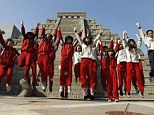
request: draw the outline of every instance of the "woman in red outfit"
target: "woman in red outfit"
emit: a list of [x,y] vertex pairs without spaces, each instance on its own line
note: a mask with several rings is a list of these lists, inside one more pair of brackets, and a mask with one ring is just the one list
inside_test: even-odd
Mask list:
[[[45,93],[47,85],[47,76],[49,76],[49,85],[50,85],[49,89],[52,93],[53,78],[54,74],[54,68],[55,52],[56,51],[55,46],[57,46],[58,45],[60,40],[61,34],[60,30],[58,28],[58,33],[56,28],[54,31],[54,36],[53,38],[52,34],[45,34],[45,27],[43,27],[41,33],[41,39],[38,50],[39,57],[38,58],[38,65],[40,69],[41,76],[42,82],[42,89]],[[53,39],[56,35],[58,38],[55,42],[54,44],[53,40],[54,41]]]
[[23,40],[21,48],[21,55],[19,57],[18,62],[18,66],[20,67],[24,67],[24,76],[25,76],[27,81],[29,84],[29,85],[31,84],[31,80],[29,76],[29,72],[32,62],[33,59],[34,45],[35,42],[34,39],[38,34],[38,25],[39,25],[38,23],[35,31],[35,33],[31,32],[27,32],[27,35],[25,32],[25,28],[23,22],[22,23],[21,32],[23,36]]
[[108,51],[108,55],[106,61],[107,66],[107,70],[109,74],[107,76],[107,83],[108,87],[107,85],[108,89],[107,90],[109,99],[108,102],[111,102],[112,101],[112,97],[114,97],[115,102],[118,102],[119,100],[118,89],[117,76],[117,72],[116,70],[117,64],[113,49],[111,47]]
[[0,48],[0,83],[1,83],[3,78],[6,74],[7,78],[6,88],[7,92],[10,92],[11,88],[10,86],[11,84],[12,76],[13,72],[13,68],[16,57],[17,56],[19,56],[20,55],[16,49],[14,47],[13,49],[14,41],[11,39],[7,39],[6,44],[3,43],[5,42],[2,36],[2,34],[0,34],[0,40],[2,41],[0,41],[3,47],[4,48]]

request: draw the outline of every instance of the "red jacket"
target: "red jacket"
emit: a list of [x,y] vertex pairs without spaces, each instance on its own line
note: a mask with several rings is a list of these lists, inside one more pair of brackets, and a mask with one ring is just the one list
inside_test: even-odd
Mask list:
[[41,54],[48,54],[51,60],[54,60],[55,58],[55,51],[52,45],[52,44],[51,40],[43,39],[40,44],[38,49],[38,53]]
[[116,68],[117,64],[116,59],[115,57],[111,57],[107,56],[106,62],[107,66],[108,69],[112,68]]
[[106,58],[108,57],[105,55],[105,51],[103,46],[101,45],[99,45],[100,50],[101,54],[101,63],[102,69],[106,69],[107,67]]
[[104,69],[108,68],[106,69],[112,68],[116,68],[117,64],[116,59],[115,57],[112,58],[105,54],[104,55],[105,51],[104,48],[101,44],[100,46],[101,56],[101,60],[102,68]]
[[[0,64],[5,65],[11,67],[15,66],[14,65],[15,59],[17,54],[19,56],[20,55],[16,49],[11,47],[6,47],[1,57],[0,58]],[[2,53],[2,49],[0,49],[0,53]]]
[[38,58],[38,49],[36,48],[34,48],[33,57],[33,62],[36,62]]
[[32,53],[34,49],[34,40],[30,39],[32,40],[28,39],[24,39],[22,44],[21,51],[23,52],[27,52]]
[[71,58],[73,57],[74,51],[74,46],[70,44],[64,44],[63,48],[62,46],[61,54],[62,58],[72,59]]

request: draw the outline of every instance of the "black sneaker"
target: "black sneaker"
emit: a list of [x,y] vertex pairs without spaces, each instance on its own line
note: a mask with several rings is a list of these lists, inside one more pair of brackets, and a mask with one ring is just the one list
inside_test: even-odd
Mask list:
[[91,95],[90,98],[90,100],[95,100],[95,99],[94,95]]
[[121,88],[120,92],[120,96],[123,96],[123,92]]
[[125,96],[127,94],[126,91],[126,89],[124,89]]
[[137,88],[135,88],[136,93],[138,94],[139,92],[138,86]]
[[65,95],[64,99],[65,97],[66,101],[68,99],[68,95]]
[[52,92],[52,88],[50,86],[49,91]]
[[90,97],[88,95],[86,96],[84,96],[84,100],[86,100]]
[[61,99],[64,99],[64,92],[62,92],[60,93]]

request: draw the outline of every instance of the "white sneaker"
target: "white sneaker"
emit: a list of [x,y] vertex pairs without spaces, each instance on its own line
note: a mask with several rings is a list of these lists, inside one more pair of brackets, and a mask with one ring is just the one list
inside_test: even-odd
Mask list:
[[64,91],[64,86],[60,86],[59,93],[60,91],[60,93]]
[[90,93],[93,97],[94,93],[94,89],[90,88]]
[[142,93],[140,94],[141,98],[144,98],[144,94]]
[[42,83],[42,89],[45,93],[46,87],[46,83]]
[[115,99],[115,102],[119,102],[119,99]]
[[88,95],[87,88],[83,88],[83,96],[87,96]]
[[109,99],[108,101],[109,103],[112,102],[112,99]]
[[68,92],[70,95],[71,91],[71,86],[68,86]]
[[127,93],[127,97],[130,98],[131,98],[130,93]]
[[10,85],[6,84],[6,91],[9,92],[11,91],[11,89]]

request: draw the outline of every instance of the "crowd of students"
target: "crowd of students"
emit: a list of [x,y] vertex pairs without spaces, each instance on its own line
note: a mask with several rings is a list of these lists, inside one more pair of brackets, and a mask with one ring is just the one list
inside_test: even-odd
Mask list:
[[[56,57],[56,52],[58,49],[60,43],[61,45],[60,76],[59,82],[60,86],[59,90],[61,98],[68,98],[68,96],[71,92],[72,74],[73,58],[74,56],[74,68],[75,82],[81,82],[81,87],[83,92],[83,96],[85,100],[90,98],[90,100],[95,100],[95,90],[97,86],[97,52],[99,52],[101,56],[101,81],[103,90],[107,92],[108,96],[108,102],[110,102],[114,99],[115,103],[119,101],[119,92],[122,97],[123,95],[123,90],[129,99],[131,96],[131,81],[134,86],[137,93],[141,92],[140,93],[141,98],[144,98],[144,77],[142,63],[140,59],[140,48],[143,40],[146,45],[148,50],[149,60],[151,68],[150,77],[152,83],[154,76],[154,47],[153,30],[148,30],[145,35],[139,23],[136,24],[140,34],[140,38],[136,33],[136,37],[138,41],[137,45],[135,40],[128,37],[128,33],[125,31],[123,31],[121,40],[117,34],[114,38],[112,36],[109,46],[103,46],[103,37],[102,39],[103,28],[99,33],[96,38],[92,39],[89,35],[89,30],[87,29],[86,36],[83,36],[82,31],[77,32],[77,27],[74,28],[75,38],[71,36],[67,36],[63,40],[60,27],[54,29],[53,33],[46,33],[46,28],[47,27],[43,26],[39,36],[39,25],[38,23],[34,32],[25,32],[24,24],[22,21],[21,26],[21,31],[23,39],[21,49],[21,55],[14,47],[13,49],[14,41],[11,39],[7,39],[7,41],[4,40],[2,35],[4,32],[0,30],[0,44],[1,42],[0,51],[0,83],[5,75],[7,78],[6,89],[8,92],[12,89],[10,88],[14,64],[16,56],[18,57],[18,66],[24,68],[24,75],[27,82],[35,88],[37,84],[36,77],[36,68],[38,63],[38,65],[41,73],[42,89],[45,93],[47,86],[47,81],[49,76],[49,89],[52,93],[53,80],[54,72],[54,61]],[[29,73],[30,67],[32,70],[32,79],[30,78]],[[40,39],[40,43],[38,44],[38,39]]]

